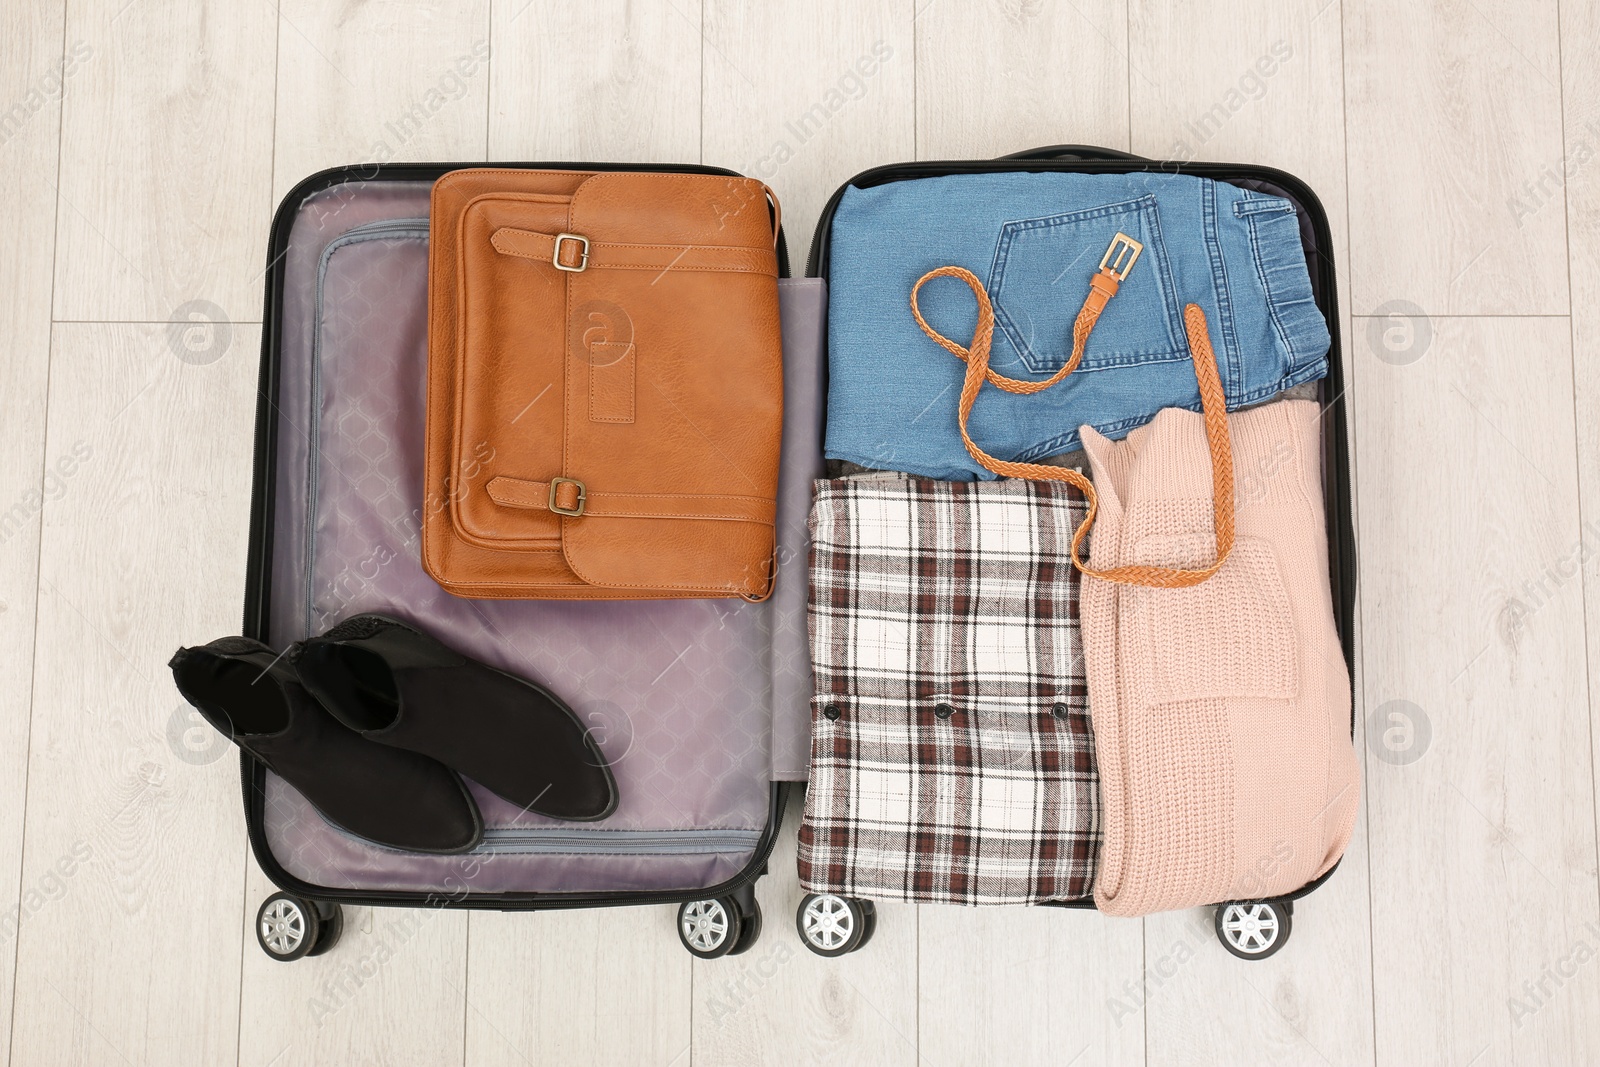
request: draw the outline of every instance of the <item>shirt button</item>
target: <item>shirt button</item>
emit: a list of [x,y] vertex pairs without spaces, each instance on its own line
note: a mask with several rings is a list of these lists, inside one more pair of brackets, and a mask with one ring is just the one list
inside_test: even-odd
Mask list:
[[948,720],[954,713],[954,708],[950,705],[946,703],[935,704],[934,713],[936,717],[942,720]]
[[1055,703],[1052,707],[1051,711],[1054,717],[1061,719],[1067,718],[1069,714],[1069,707],[1064,703]]
[[841,712],[838,706],[830,703],[824,706],[822,713],[824,717],[830,721],[835,721],[840,718]]

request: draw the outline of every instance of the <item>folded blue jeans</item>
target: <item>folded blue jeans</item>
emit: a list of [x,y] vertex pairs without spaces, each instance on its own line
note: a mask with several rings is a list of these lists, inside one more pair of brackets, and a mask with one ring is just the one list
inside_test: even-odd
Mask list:
[[[909,310],[909,294],[918,277],[939,266],[962,265],[984,279],[997,316],[990,366],[1007,377],[1044,380],[1061,367],[1072,353],[1072,327],[1102,257],[1119,230],[1144,244],[1142,254],[1101,317],[1077,369],[1061,383],[1034,395],[1014,395],[985,385],[969,422],[974,441],[1001,460],[1036,461],[1079,448],[1082,424],[1116,440],[1168,407],[1201,408],[1181,310],[1192,301],[1205,310],[1230,411],[1326,374],[1330,334],[1314,300],[1295,209],[1286,199],[1184,174],[1003,173],[936,177],[845,190],[832,222],[828,307],[829,387],[825,454],[832,459],[943,480],[996,477],[967,454],[956,420],[965,365],[922,333]],[[977,314],[970,290],[957,279],[937,278],[918,297],[924,316],[940,333],[963,344],[972,336]]]

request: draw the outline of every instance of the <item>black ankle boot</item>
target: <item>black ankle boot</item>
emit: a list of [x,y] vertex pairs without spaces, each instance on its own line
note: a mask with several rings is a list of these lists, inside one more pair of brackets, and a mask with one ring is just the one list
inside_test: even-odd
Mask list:
[[406,624],[379,615],[358,615],[319,637],[304,642],[295,652],[296,668],[304,685],[335,716],[368,739],[432,756],[521,808],[558,819],[581,821],[600,820],[615,811],[618,793],[608,764],[573,712],[558,698],[540,686],[464,657]]
[[180,648],[169,663],[180,693],[214,726],[296,788],[328,820],[358,836],[393,848],[432,853],[462,853],[481,842],[484,828],[476,804],[455,772],[431,758],[367,741],[330,716],[301,685],[292,668],[263,643],[241,637],[227,637],[196,648]]

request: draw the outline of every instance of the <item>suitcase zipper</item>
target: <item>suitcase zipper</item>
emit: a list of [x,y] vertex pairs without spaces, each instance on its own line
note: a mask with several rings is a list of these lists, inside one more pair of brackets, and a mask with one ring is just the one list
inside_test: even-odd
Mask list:
[[[583,829],[548,826],[486,828],[481,844],[464,855],[656,855],[691,856],[752,853],[760,847],[763,830],[727,828],[671,830],[627,830]],[[405,855],[405,850],[365,838],[323,818],[332,831],[365,847]]]
[[[388,239],[427,239],[429,232],[429,220],[425,218],[379,219],[356,227],[331,240],[323,250],[318,261],[311,323],[312,341],[310,364],[311,375],[308,418],[308,435],[316,457],[321,455],[321,425],[323,361],[322,343],[325,281],[333,255],[339,250],[357,244]],[[306,480],[306,523],[301,535],[306,556],[305,592],[306,602],[305,630],[312,633],[316,610],[315,567],[315,535],[320,474],[317,457],[308,462]]]
[[[748,884],[766,872],[768,862],[775,849],[788,794],[788,783],[774,783],[769,798],[769,820],[766,829],[758,831],[732,831],[757,838],[754,854],[737,875],[721,883],[698,890],[606,891],[565,893],[521,892],[467,894],[459,898],[442,897],[435,891],[378,890],[367,891],[307,884],[287,872],[274,860],[262,824],[257,820],[247,819],[247,835],[258,863],[275,885],[312,898],[368,906],[422,906],[439,907],[449,905],[507,910],[568,909],[621,904],[639,905],[670,904],[718,896]],[[241,750],[241,784],[246,812],[253,810],[255,764],[249,755]]]

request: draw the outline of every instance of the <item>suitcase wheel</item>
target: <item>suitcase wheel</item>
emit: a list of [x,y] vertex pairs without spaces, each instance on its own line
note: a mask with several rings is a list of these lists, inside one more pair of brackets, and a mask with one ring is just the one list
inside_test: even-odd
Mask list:
[[270,958],[284,962],[290,962],[309,956],[321,955],[334,947],[342,933],[343,925],[342,909],[337,903],[319,903],[287,892],[278,892],[268,897],[258,910],[255,927],[258,943]]
[[679,908],[677,926],[680,939],[691,954],[702,959],[715,959],[747,950],[759,934],[761,922],[758,907],[748,919],[732,896],[684,902]]
[[742,913],[740,934],[738,940],[729,955],[738,955],[747,951],[755,944],[761,933],[763,922],[760,906],[752,894],[748,904],[748,910]]
[[1292,903],[1288,901],[1248,901],[1218,905],[1215,910],[1214,924],[1217,936],[1225,949],[1237,957],[1249,960],[1263,959],[1276,953],[1289,938],[1292,926]]
[[812,952],[825,957],[838,957],[854,951],[865,945],[875,931],[876,919],[875,908],[871,901],[830,894],[809,893],[802,900],[797,910],[796,925],[803,942]]

